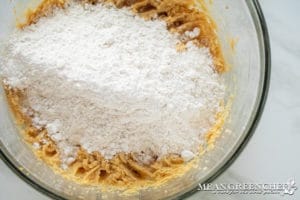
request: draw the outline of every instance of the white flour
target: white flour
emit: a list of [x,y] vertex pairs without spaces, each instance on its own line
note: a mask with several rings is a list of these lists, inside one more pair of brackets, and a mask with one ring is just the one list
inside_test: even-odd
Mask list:
[[[79,145],[89,152],[99,151],[108,159],[119,152],[138,152],[141,160],[146,163],[155,155],[159,157],[172,153],[182,154],[183,158],[190,160],[196,154],[205,134],[215,121],[214,117],[219,108],[219,103],[224,95],[224,87],[219,79],[219,75],[213,71],[212,59],[208,49],[195,47],[191,42],[185,52],[176,52],[176,45],[179,41],[178,36],[169,33],[163,20],[146,21],[136,16],[126,9],[119,9],[101,5],[84,7],[73,3],[67,10],[56,10],[54,15],[41,19],[38,23],[27,28],[23,31],[16,31],[9,39],[3,52],[2,67],[1,72],[11,86],[27,89],[28,100],[27,105],[37,112],[34,121],[37,126],[46,126],[50,137],[57,143],[64,163],[69,163],[73,161]],[[192,37],[200,33],[198,29],[188,33]]]

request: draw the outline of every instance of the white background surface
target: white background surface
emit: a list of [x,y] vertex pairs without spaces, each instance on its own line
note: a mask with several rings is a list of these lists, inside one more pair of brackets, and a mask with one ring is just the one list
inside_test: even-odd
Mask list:
[[[263,116],[255,133],[248,145],[236,161],[224,174],[214,181],[216,183],[270,183],[280,182],[285,183],[291,178],[295,178],[298,189],[293,196],[286,196],[284,197],[276,195],[257,196],[249,195],[216,195],[206,192],[199,193],[191,197],[190,199],[260,199],[300,199],[300,38],[300,0],[261,0],[261,4],[267,21],[271,41],[272,55],[272,66],[271,85],[268,99]],[[0,161],[0,200],[43,200],[48,198],[36,191],[14,175],[2,161]]]

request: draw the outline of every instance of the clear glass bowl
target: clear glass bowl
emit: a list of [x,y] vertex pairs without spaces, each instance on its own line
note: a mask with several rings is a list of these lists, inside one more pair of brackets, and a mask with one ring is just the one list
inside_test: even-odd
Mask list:
[[[226,59],[231,66],[231,70],[227,73],[223,75],[226,81],[228,97],[234,94],[230,115],[224,128],[230,131],[223,131],[215,146],[215,149],[205,154],[202,159],[197,169],[191,171],[182,177],[175,180],[159,188],[154,189],[152,188],[142,190],[136,195],[129,197],[120,196],[120,192],[101,192],[100,187],[83,186],[67,180],[56,174],[44,163],[35,157],[31,150],[23,141],[15,125],[7,104],[2,88],[0,88],[0,153],[1,157],[10,168],[21,178],[39,191],[54,198],[61,199],[157,199],[182,198],[196,192],[197,184],[211,181],[225,170],[234,160],[239,154],[253,133],[261,115],[267,95],[270,72],[270,52],[268,35],[266,26],[261,9],[257,0],[248,0],[244,1],[236,0],[214,0],[209,8],[218,27],[218,33],[221,40]],[[33,1],[27,0],[17,0],[13,1],[5,1],[1,3],[0,12],[0,40],[4,40],[13,28],[15,23],[15,13],[23,13],[25,8],[28,8],[28,5],[33,6]],[[229,41],[233,38],[238,41],[233,52]]]

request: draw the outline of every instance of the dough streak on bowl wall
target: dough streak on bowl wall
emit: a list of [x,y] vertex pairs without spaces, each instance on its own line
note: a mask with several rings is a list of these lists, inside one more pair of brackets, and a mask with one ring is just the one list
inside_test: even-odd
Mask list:
[[35,130],[39,130],[40,138],[31,143],[35,149],[40,149],[51,140],[58,149],[61,169],[68,170],[78,159],[79,151],[84,151],[88,154],[98,153],[103,161],[113,160],[119,153],[129,155],[141,167],[151,165],[167,157],[174,156],[179,160],[189,161],[199,154],[201,145],[205,144],[205,136],[217,122],[217,114],[221,112],[225,88],[220,75],[215,68],[213,56],[208,47],[199,46],[197,39],[203,32],[197,26],[180,34],[170,32],[166,22],[159,18],[146,20],[134,13],[128,8],[117,8],[113,5],[101,3],[94,5],[70,2],[66,9],[55,9],[51,15],[41,18],[35,23],[14,31],[5,44],[1,54],[1,75],[8,90],[20,91],[22,98],[20,109],[24,116],[29,119]]

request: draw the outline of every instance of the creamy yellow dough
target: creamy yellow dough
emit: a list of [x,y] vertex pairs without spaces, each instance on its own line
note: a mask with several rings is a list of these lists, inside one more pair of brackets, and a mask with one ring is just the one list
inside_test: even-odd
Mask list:
[[[44,128],[38,129],[34,127],[30,116],[25,115],[22,111],[22,102],[26,100],[26,90],[21,90],[4,85],[7,98],[10,106],[18,122],[23,128],[22,134],[27,142],[31,144],[38,144],[41,148],[33,150],[36,155],[43,160],[57,172],[67,178],[83,184],[100,185],[111,185],[121,187],[126,186],[137,187],[162,184],[171,179],[182,175],[195,166],[197,159],[185,164],[183,160],[179,155],[173,154],[169,155],[148,165],[138,163],[134,153],[127,154],[121,153],[115,155],[113,159],[109,160],[104,159],[99,152],[94,152],[90,154],[81,148],[75,161],[66,170],[62,170],[58,149],[54,141],[48,136],[47,132]],[[132,11],[136,13],[147,20],[151,19],[156,16],[162,20],[166,21],[169,32],[176,32],[180,34],[192,30],[197,27],[201,30],[201,34],[196,38],[192,41],[200,47],[204,46],[210,49],[214,62],[215,70],[219,73],[224,73],[227,69],[216,32],[216,27],[213,21],[210,17],[204,3],[200,3],[202,9],[196,9],[194,1],[190,0],[163,0],[159,1],[153,0],[105,0],[105,2],[113,3],[117,8],[126,7],[130,7]],[[47,16],[55,8],[59,8],[63,9],[67,7],[68,0],[45,0],[34,10],[28,10],[25,23],[18,24],[18,28],[23,28],[37,22],[39,18]],[[206,141],[208,145],[199,152],[200,155],[213,146],[216,139],[219,135],[229,111],[225,107],[223,111],[217,114],[217,122],[206,135]],[[85,3],[95,4],[104,1],[92,0],[81,1]],[[178,50],[185,50],[185,43],[183,42],[178,48]]]

